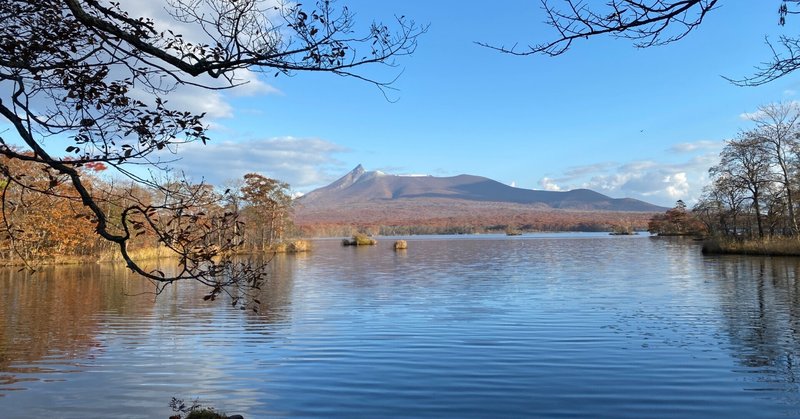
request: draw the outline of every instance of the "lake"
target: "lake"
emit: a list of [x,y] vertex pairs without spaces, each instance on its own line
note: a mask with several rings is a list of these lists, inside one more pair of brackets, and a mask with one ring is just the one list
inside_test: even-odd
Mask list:
[[692,240],[566,233],[499,236],[408,237],[409,250],[393,252],[391,238],[380,238],[377,247],[342,247],[337,240],[315,240],[312,254],[277,256],[272,262],[259,313],[231,309],[228,301],[202,302],[203,289],[187,282],[153,298],[150,284],[110,265],[49,268],[33,275],[13,270],[0,271],[0,416],[4,418],[168,418],[171,397],[195,400],[250,418],[277,417],[743,417],[783,417],[800,415],[800,305],[800,259],[722,256],[705,257]]

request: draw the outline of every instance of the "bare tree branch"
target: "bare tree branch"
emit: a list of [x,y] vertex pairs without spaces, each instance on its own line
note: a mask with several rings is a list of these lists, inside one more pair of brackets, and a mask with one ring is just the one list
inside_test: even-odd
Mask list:
[[554,40],[520,49],[515,46],[510,48],[482,43],[478,44],[506,53],[522,56],[540,54],[555,56],[562,54],[568,50],[574,41],[607,34],[619,38],[632,39],[636,47],[643,48],[671,43],[682,39],[703,22],[705,15],[714,9],[718,0],[613,0],[598,8],[593,8],[594,4],[581,1],[566,0],[564,8],[556,8],[551,0],[542,0],[542,7],[547,17],[546,23],[557,31],[558,35]]

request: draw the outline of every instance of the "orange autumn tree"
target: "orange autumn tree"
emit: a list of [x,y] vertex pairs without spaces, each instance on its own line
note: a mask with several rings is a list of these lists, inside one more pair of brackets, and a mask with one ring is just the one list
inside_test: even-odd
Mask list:
[[678,200],[675,206],[667,211],[663,214],[659,214],[652,217],[648,225],[648,231],[653,234],[657,234],[663,236],[674,236],[701,235],[706,232],[706,226],[690,212],[686,210],[686,205],[682,200]]
[[255,173],[249,173],[243,176],[243,184],[240,190],[242,200],[247,204],[242,212],[247,221],[249,228],[246,237],[247,241],[253,249],[264,250],[283,239],[289,223],[289,217],[292,207],[292,199],[289,192],[289,184]]
[[[76,195],[67,184],[67,178],[44,166],[27,161],[14,160],[2,157],[0,161],[0,177],[2,181],[2,211],[4,228],[0,237],[1,255],[5,261],[40,261],[58,256],[88,255],[96,251],[98,240],[93,233],[94,229],[91,213],[75,201]],[[93,165],[88,171],[103,170],[103,166]],[[19,182],[24,182],[31,187],[20,187]]]

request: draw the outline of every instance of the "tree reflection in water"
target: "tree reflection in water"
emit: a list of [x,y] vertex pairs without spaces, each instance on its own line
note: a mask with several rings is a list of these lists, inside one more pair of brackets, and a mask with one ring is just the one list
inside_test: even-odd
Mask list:
[[[258,313],[233,309],[225,298],[206,302],[202,298],[208,290],[191,283],[177,284],[156,297],[152,285],[120,266],[98,265],[46,267],[34,274],[14,269],[0,269],[0,331],[0,396],[9,391],[25,389],[24,382],[50,380],[62,373],[85,371],[93,359],[100,358],[111,338],[124,337],[124,343],[132,348],[166,337],[214,335],[213,327],[244,327],[244,332],[263,336],[272,333],[271,324],[285,323],[291,302],[291,265],[303,262],[306,256],[277,255],[270,262],[270,273],[267,285],[261,292]],[[211,345],[229,345],[233,342],[215,341],[215,336],[206,336]],[[194,327],[189,327],[175,319],[191,318]],[[160,269],[171,269],[168,261]]]
[[796,366],[800,349],[800,286],[800,260],[793,258],[731,257],[708,258],[709,273],[719,288],[719,295],[725,330],[730,339],[731,353],[743,367],[747,367],[757,381],[780,387],[788,393],[800,393],[800,385]]
[[44,373],[81,370],[84,366],[74,363],[75,359],[91,358],[93,353],[104,349],[96,337],[100,329],[101,314],[110,312],[120,316],[141,316],[152,310],[153,299],[146,296],[135,297],[129,296],[149,291],[146,283],[128,274],[127,270],[120,267],[97,265],[46,267],[34,274],[14,269],[0,269],[0,276],[0,311],[0,394],[5,390],[12,390],[19,381],[34,381]]

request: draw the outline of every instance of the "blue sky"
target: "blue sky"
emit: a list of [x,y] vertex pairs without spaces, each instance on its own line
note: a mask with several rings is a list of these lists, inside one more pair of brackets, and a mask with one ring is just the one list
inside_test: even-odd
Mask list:
[[777,26],[779,0],[759,1],[722,0],[699,29],[680,42],[657,48],[635,49],[629,41],[604,37],[578,42],[561,57],[513,57],[475,45],[475,41],[506,45],[532,43],[552,38],[554,32],[546,25],[537,0],[512,0],[493,5],[477,2],[340,0],[354,11],[361,25],[402,14],[430,27],[413,56],[400,58],[398,68],[368,67],[361,74],[388,81],[401,73],[389,102],[373,85],[357,80],[322,74],[298,74],[291,77],[248,74],[254,81],[244,88],[226,92],[196,92],[176,95],[170,101],[208,110],[213,139],[208,146],[190,145],[178,150],[182,160],[173,165],[193,176],[215,184],[255,171],[289,182],[295,191],[306,192],[333,181],[357,165],[397,174],[480,175],[523,188],[563,190],[585,186],[614,197],[632,197],[669,206],[678,198],[693,202],[707,181],[705,172],[714,162],[724,140],[749,127],[742,115],[770,102],[794,100],[800,85],[794,74],[759,88],[735,87],[720,76],[744,77],[770,56],[763,36],[775,37],[800,23],[800,17],[790,16],[786,28]]

